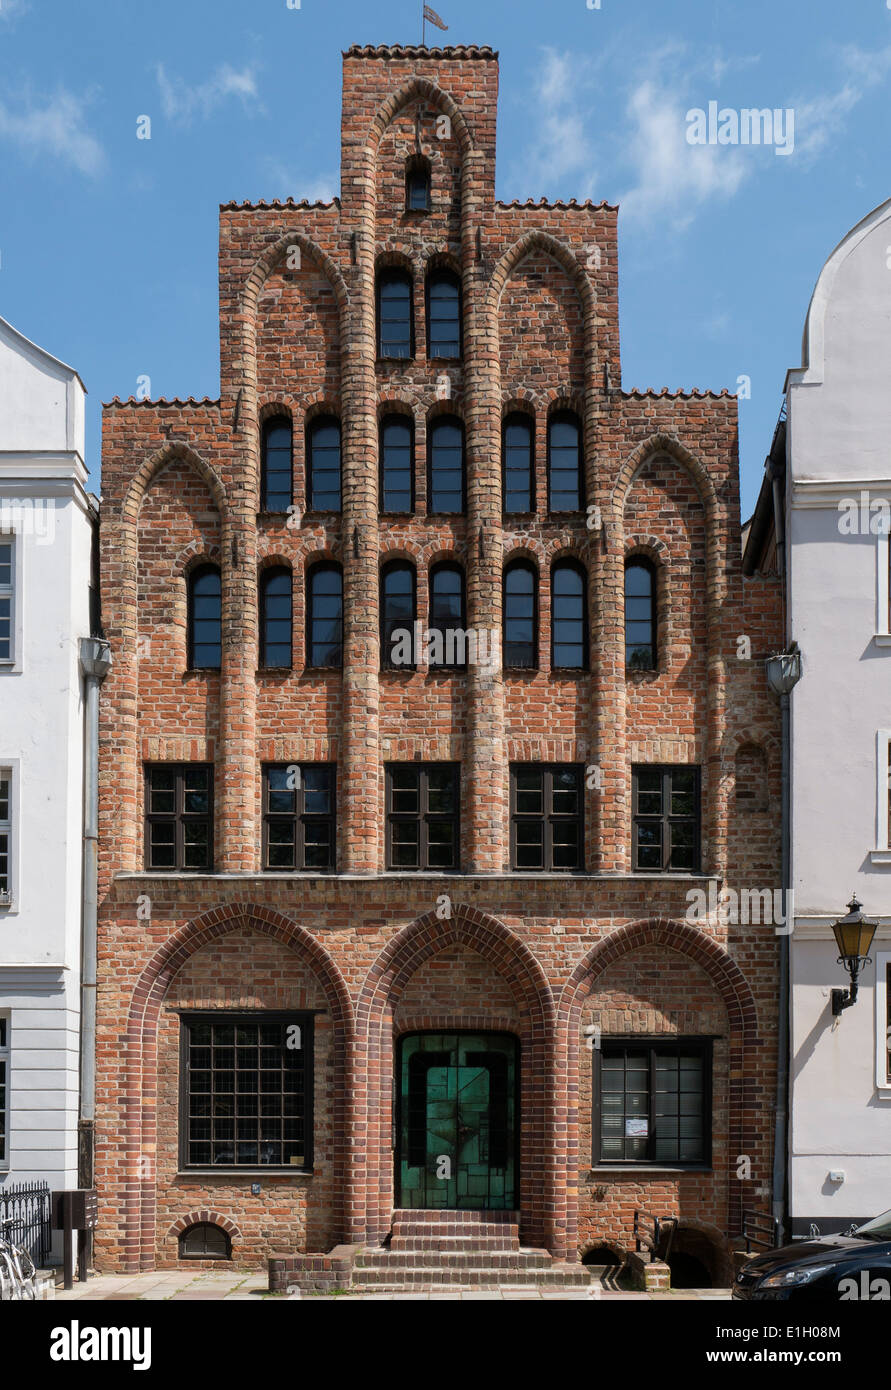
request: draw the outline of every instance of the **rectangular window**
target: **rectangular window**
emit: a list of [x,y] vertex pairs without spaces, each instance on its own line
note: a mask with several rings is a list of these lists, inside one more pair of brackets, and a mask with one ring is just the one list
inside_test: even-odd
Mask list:
[[235,1014],[219,1013],[183,1015],[181,1025],[180,1163],[182,1168],[243,1168],[312,1169],[313,1014],[307,1012]]
[[511,811],[511,868],[520,871],[577,871],[583,869],[583,769],[581,765],[559,764],[513,764],[510,769]]
[[0,895],[10,895],[12,884],[11,880],[12,872],[12,775],[9,769],[0,768]]
[[632,868],[634,872],[700,872],[700,773],[698,767],[680,766],[636,765],[632,770],[633,810],[632,841]]
[[710,1164],[711,1096],[711,1042],[707,1040],[653,1040],[644,1038],[621,1042],[602,1040],[600,1050],[594,1050],[593,1163],[661,1164],[702,1166]]
[[331,872],[335,866],[335,764],[267,765],[263,771],[263,841],[264,869],[268,871],[304,871]]
[[10,1059],[10,1021],[8,1016],[0,1016],[0,1169],[9,1169],[9,1115]]
[[213,871],[213,765],[194,762],[194,764],[155,764],[145,766],[145,869],[163,871]]
[[875,954],[876,1064],[876,1086],[886,1097],[891,1091],[891,950],[877,950]]
[[15,599],[14,590],[14,542],[12,537],[0,537],[0,663],[12,663],[15,657],[14,644]]
[[387,869],[396,871],[457,870],[459,866],[459,763],[424,764],[415,762],[386,765],[387,827]]

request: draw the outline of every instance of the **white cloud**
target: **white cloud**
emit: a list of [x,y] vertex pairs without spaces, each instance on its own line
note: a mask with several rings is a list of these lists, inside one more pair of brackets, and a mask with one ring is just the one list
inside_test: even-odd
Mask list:
[[273,158],[267,158],[265,162],[267,186],[262,195],[267,200],[279,199],[283,201],[289,197],[299,200],[330,202],[340,194],[340,176],[338,171],[321,171],[309,177]]
[[627,145],[628,155],[635,171],[635,183],[619,199],[626,220],[642,220],[667,213],[675,229],[680,230],[688,225],[702,205],[716,198],[730,198],[736,193],[752,167],[743,157],[748,151],[728,146],[690,145],[687,141],[686,104],[673,83],[663,87],[648,77],[631,91],[626,110],[631,130]]
[[[591,103],[587,91],[592,78],[592,67],[586,60],[570,53],[547,48],[535,89],[536,104],[526,117],[532,132],[531,142],[524,156],[521,169],[525,196],[570,197],[592,197],[596,181],[593,146],[585,131],[586,107]],[[570,191],[565,187],[570,175],[577,176]]]
[[875,51],[867,51],[850,44],[842,52],[843,66],[847,74],[846,79],[839,89],[811,99],[792,102],[795,115],[795,131],[796,153],[808,160],[814,158],[844,130],[846,117],[870,90],[884,81],[891,70],[891,45]]
[[205,82],[197,84],[178,78],[169,79],[163,64],[158,63],[156,71],[163,113],[169,119],[188,123],[196,114],[206,118],[222,103],[231,97],[239,98],[246,109],[259,101],[254,67],[250,65],[239,71],[226,64],[221,65]]
[[52,155],[72,165],[81,172],[90,175],[99,174],[105,162],[104,152],[98,141],[86,127],[85,118],[86,101],[61,88],[54,96],[36,104],[26,97],[19,105],[0,102],[0,139],[9,140],[30,156]]
[[27,12],[29,8],[28,0],[0,0],[0,22],[11,20]]

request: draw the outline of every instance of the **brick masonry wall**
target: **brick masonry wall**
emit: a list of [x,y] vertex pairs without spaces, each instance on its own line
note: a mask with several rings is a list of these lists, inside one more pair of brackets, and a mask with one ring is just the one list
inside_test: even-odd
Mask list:
[[[102,607],[115,663],[102,691],[98,1176],[103,1206],[96,1251],[109,1268],[176,1263],[175,1232],[191,1211],[211,1210],[232,1224],[234,1258],[256,1264],[273,1251],[310,1251],[386,1235],[393,1201],[390,1107],[394,1034],[417,1026],[513,1028],[522,1045],[521,1222],[525,1238],[560,1252],[627,1235],[635,1203],[731,1230],[768,1178],[776,1030],[776,938],[771,928],[685,920],[687,890],[708,880],[630,876],[630,765],[636,761],[698,762],[703,771],[703,871],[734,887],[779,885],[779,710],[765,686],[762,657],[782,639],[779,584],[740,576],[736,404],[732,396],[622,391],[618,333],[616,209],[603,205],[500,204],[493,199],[497,62],[488,50],[352,50],[345,56],[341,199],[331,204],[224,205],[220,218],[220,400],[109,403],[103,422]],[[265,1179],[257,1200],[247,1179],[177,1175],[177,1008],[202,1000],[214,1006],[290,1007],[321,999],[316,1078],[316,1173]],[[608,1008],[624,1025],[717,1033],[714,1174],[612,1179],[602,1200],[590,1175],[590,1055],[578,1045],[591,1011]],[[539,570],[540,664],[535,673],[379,671],[378,569],[402,555],[417,565],[419,620],[426,622],[430,566],[447,556],[464,565],[471,625],[500,631],[502,566],[527,555]],[[515,878],[508,873],[508,766],[511,760],[578,761],[601,768],[603,788],[586,793],[586,876]],[[461,876],[422,878],[384,873],[384,763],[422,758],[462,762]],[[338,763],[337,877],[262,876],[260,763],[323,759]],[[215,761],[217,876],[146,876],[142,861],[142,765],[146,759]],[[566,555],[586,569],[592,669],[571,677],[550,671],[551,567]],[[317,673],[305,668],[305,573],[321,557],[344,567],[344,671]],[[574,408],[583,422],[586,499],[603,521],[546,514],[546,439],[549,413]],[[625,676],[622,569],[634,549],[658,566],[659,670]],[[469,502],[464,517],[427,516],[426,445],[430,420],[447,409],[465,423]],[[186,582],[190,568],[206,558],[220,564],[223,582],[223,667],[219,674],[186,672]],[[382,519],[377,509],[378,421],[393,409],[414,420],[416,514]],[[374,272],[392,263],[412,270],[417,355],[396,365],[375,360]],[[273,562],[293,570],[293,670],[258,672],[257,609],[260,570]],[[451,264],[463,278],[464,352],[460,364],[426,360],[424,276],[435,264]],[[537,509],[533,517],[504,517],[501,506],[502,417],[519,406],[535,418]],[[306,513],[305,426],[322,410],[342,418],[343,513]],[[259,440],[263,419],[280,412],[293,419],[294,515],[260,513]],[[433,166],[431,213],[404,212],[404,160],[419,149]],[[738,1153],[753,1155],[752,1181],[739,1184],[731,1171]],[[452,897],[452,918],[433,915],[440,894]],[[136,915],[139,895],[150,898],[151,916]]]

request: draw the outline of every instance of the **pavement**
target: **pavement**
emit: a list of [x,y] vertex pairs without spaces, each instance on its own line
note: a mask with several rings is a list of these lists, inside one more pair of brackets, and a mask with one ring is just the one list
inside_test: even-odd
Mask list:
[[730,1289],[709,1289],[643,1293],[603,1288],[598,1281],[593,1281],[590,1289],[581,1291],[549,1287],[531,1288],[514,1287],[452,1290],[433,1289],[414,1292],[382,1292],[360,1291],[335,1294],[269,1294],[265,1271],[224,1271],[158,1271],[134,1275],[92,1274],[85,1283],[76,1282],[71,1291],[56,1287],[55,1301],[295,1301],[329,1302],[388,1301],[692,1301],[730,1301]]

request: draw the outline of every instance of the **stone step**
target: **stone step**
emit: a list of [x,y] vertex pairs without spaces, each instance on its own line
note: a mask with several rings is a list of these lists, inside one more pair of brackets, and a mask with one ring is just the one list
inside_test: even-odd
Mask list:
[[519,1226],[515,1223],[450,1223],[446,1226],[435,1223],[417,1222],[408,1223],[394,1220],[392,1226],[392,1240],[400,1240],[418,1238],[432,1239],[461,1237],[461,1238],[519,1242]]
[[460,1271],[483,1266],[493,1269],[527,1269],[531,1271],[552,1268],[553,1260],[549,1253],[543,1250],[480,1251],[430,1250],[390,1250],[369,1248],[361,1251],[356,1258],[355,1267],[367,1269],[375,1268],[397,1270],[413,1268],[429,1268]]
[[409,1223],[417,1220],[425,1224],[434,1223],[441,1225],[460,1224],[519,1224],[519,1212],[514,1210],[483,1208],[394,1208],[392,1215],[393,1222]]
[[516,1252],[520,1249],[518,1236],[501,1235],[488,1237],[456,1235],[443,1236],[438,1234],[429,1236],[392,1236],[390,1249],[395,1252],[425,1251],[430,1252],[440,1251],[444,1254],[466,1252],[491,1253],[505,1253]]
[[352,1287],[392,1291],[409,1289],[418,1290],[427,1287],[434,1289],[469,1289],[506,1287],[534,1289],[544,1287],[587,1289],[591,1287],[590,1281],[581,1273],[579,1265],[552,1265],[550,1269],[496,1269],[486,1266],[459,1270],[447,1269],[437,1271],[426,1267],[399,1269],[354,1268],[352,1280]]

